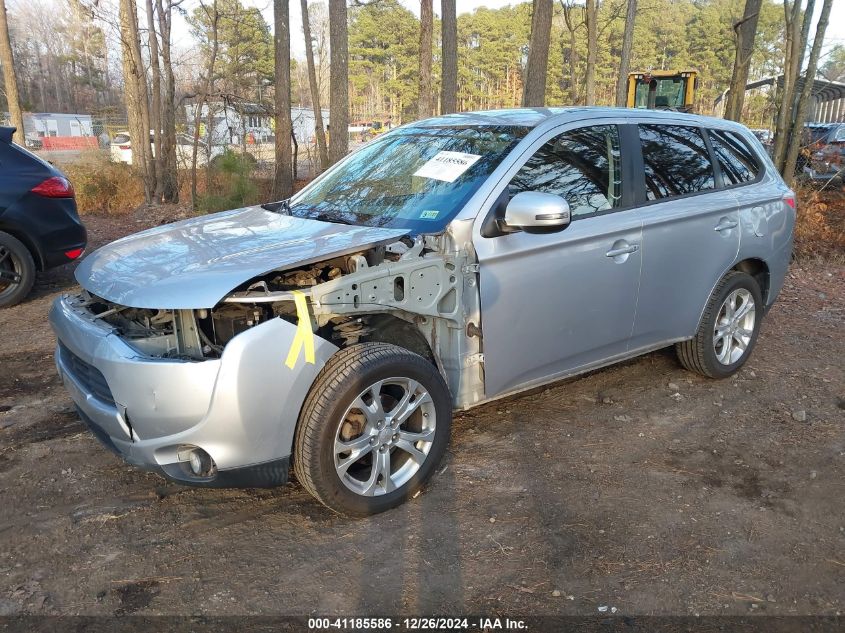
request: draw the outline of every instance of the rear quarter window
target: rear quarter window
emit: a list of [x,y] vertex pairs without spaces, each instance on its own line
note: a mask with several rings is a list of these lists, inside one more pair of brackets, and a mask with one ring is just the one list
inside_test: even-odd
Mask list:
[[718,130],[709,130],[711,143],[726,186],[750,182],[757,178],[760,168],[754,153],[739,136],[731,132]]
[[646,194],[647,200],[652,201],[715,189],[715,175],[707,147],[699,129],[688,126],[639,124],[639,133],[643,157]]

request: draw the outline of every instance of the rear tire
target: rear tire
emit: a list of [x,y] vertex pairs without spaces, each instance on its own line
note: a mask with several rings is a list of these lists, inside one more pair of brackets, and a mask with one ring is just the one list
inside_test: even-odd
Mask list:
[[350,346],[334,355],[319,374],[307,397],[299,417],[294,446],[294,471],[299,482],[319,501],[335,512],[353,516],[365,516],[378,513],[399,505],[416,493],[431,476],[445,452],[449,440],[452,409],[448,387],[435,366],[421,356],[391,344],[370,342]]
[[0,232],[0,308],[10,307],[22,301],[30,291],[35,281],[36,267],[32,255],[23,243],[8,233]]
[[753,277],[744,272],[732,271],[723,277],[715,287],[707,304],[696,335],[693,339],[676,344],[676,351],[680,362],[686,369],[711,378],[725,378],[737,372],[748,359],[755,345],[763,315],[764,306],[759,285]]

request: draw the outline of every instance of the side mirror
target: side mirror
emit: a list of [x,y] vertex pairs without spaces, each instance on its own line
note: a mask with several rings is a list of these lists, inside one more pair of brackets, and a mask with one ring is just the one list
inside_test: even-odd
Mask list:
[[552,194],[528,191],[519,193],[512,198],[508,204],[505,211],[504,224],[506,229],[520,229],[530,232],[550,232],[562,229],[569,225],[571,218],[570,208],[567,201],[559,196]]

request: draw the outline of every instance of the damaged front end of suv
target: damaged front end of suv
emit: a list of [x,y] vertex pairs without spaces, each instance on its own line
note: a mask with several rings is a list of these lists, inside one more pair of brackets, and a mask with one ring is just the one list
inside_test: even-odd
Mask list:
[[[84,292],[57,300],[50,317],[59,340],[56,364],[84,419],[104,443],[135,465],[153,469],[175,480],[196,485],[276,485],[286,481],[294,431],[302,404],[319,371],[336,351],[364,342],[392,343],[418,354],[436,365],[448,381],[456,407],[483,398],[478,329],[478,298],[471,251],[457,246],[451,230],[435,236],[400,239],[283,270],[273,270],[251,278],[206,307],[197,307],[181,293],[157,301],[166,307],[136,307],[156,304],[156,282],[147,298],[135,287],[125,301],[115,294],[127,255],[116,255],[111,264],[99,262],[98,269],[111,267],[108,287],[96,284],[95,257],[81,273]],[[278,215],[269,220],[294,225],[320,223]],[[158,235],[164,242],[174,239],[173,230]],[[252,215],[270,212],[249,208]]]
[[399,129],[353,154],[288,201],[240,209],[154,228],[94,251],[76,270],[83,293],[57,299],[50,316],[58,339],[57,368],[81,415],[101,441],[132,464],[156,471],[176,481],[201,486],[271,486],[285,482],[292,464],[303,484],[329,508],[362,515],[394,506],[419,489],[445,450],[453,410],[485,399],[477,267],[472,238],[473,217],[455,217],[525,133],[523,128],[489,125]]

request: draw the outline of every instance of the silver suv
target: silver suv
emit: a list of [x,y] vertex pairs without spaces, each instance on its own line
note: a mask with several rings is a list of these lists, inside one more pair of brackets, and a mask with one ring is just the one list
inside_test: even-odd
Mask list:
[[360,148],[288,201],[226,212],[155,228],[117,241],[89,255],[75,272],[83,292],[56,300],[51,312],[58,370],[81,415],[100,440],[131,464],[154,470],[178,482],[202,486],[268,486],[285,483],[291,464],[301,484],[330,509],[357,516],[383,511],[412,496],[432,474],[449,441],[452,412],[674,344],[683,367],[715,379],[731,375],[743,365],[754,347],[763,316],[780,291],[791,255],[795,200],[752,133],[733,122],[668,112],[569,108],[511,110],[450,115],[403,126]]

